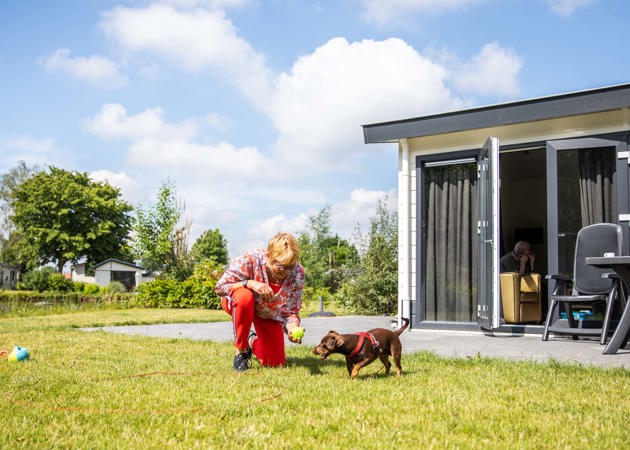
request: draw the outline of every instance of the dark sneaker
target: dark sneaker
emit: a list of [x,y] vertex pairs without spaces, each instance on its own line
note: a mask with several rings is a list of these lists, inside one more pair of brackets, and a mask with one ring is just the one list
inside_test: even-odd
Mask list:
[[248,349],[248,353],[239,353],[234,357],[233,366],[234,371],[242,372],[248,370],[250,367],[250,362],[247,354],[252,352]]

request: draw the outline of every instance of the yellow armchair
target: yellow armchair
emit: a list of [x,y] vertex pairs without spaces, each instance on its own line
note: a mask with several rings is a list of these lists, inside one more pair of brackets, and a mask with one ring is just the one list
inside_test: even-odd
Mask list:
[[541,275],[536,273],[527,274],[520,277],[516,272],[505,272],[500,274],[501,295],[503,315],[505,322],[513,323],[539,322],[542,320],[541,297]]

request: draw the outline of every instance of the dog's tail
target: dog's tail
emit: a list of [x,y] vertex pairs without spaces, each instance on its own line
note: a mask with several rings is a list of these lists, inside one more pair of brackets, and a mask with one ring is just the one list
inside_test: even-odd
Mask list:
[[404,330],[408,328],[410,322],[409,319],[402,317],[401,319],[404,323],[404,325],[400,328],[394,331],[397,335],[400,335]]

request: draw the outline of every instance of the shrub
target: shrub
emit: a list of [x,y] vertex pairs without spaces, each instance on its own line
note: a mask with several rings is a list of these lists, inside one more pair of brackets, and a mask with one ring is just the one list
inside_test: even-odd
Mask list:
[[18,290],[32,290],[41,292],[49,290],[50,277],[55,271],[50,267],[42,267],[42,268],[33,270],[24,274],[21,281],[18,284]]
[[111,281],[104,289],[104,293],[107,294],[125,293],[127,290],[126,288],[121,282],[117,281]]
[[199,308],[220,309],[220,298],[213,292],[221,272],[216,263],[208,261],[196,265],[191,277],[183,281],[179,281],[169,278],[159,278],[153,281],[140,284],[137,288],[138,300],[140,304],[146,307],[169,308]]
[[88,296],[93,296],[99,294],[100,290],[100,286],[98,284],[92,283],[83,283],[83,286],[82,293]]
[[66,278],[63,274],[59,273],[53,273],[49,275],[48,284],[48,290],[59,292],[70,292],[74,291],[74,283],[70,279]]

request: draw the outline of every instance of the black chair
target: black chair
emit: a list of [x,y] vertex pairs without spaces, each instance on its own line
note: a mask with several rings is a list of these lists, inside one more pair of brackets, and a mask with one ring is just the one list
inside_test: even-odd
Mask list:
[[[610,269],[602,268],[586,264],[585,258],[593,256],[622,255],[622,231],[620,225],[608,223],[599,223],[584,227],[578,232],[575,249],[573,279],[562,275],[547,275],[546,279],[553,279],[556,283],[555,288],[551,296],[551,302],[545,324],[542,340],[547,341],[550,333],[572,335],[574,340],[581,336],[600,336],[600,344],[605,344],[608,338],[614,303],[618,300],[624,303],[625,299],[625,286],[617,274],[610,273]],[[593,328],[581,327],[584,322],[574,319],[574,306],[591,306],[598,303],[606,304],[604,319],[601,328]],[[566,314],[566,322],[559,319],[559,308],[561,304]]]

